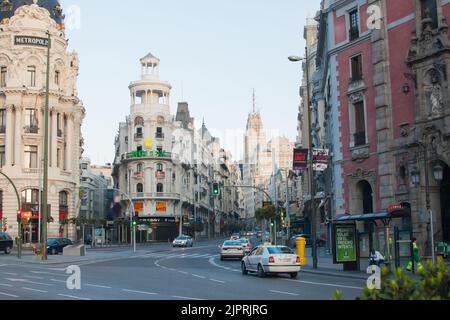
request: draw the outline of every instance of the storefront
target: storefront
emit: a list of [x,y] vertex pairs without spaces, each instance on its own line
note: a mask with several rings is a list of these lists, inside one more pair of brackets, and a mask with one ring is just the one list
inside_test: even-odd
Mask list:
[[179,232],[177,223],[175,217],[146,217],[144,218],[139,218],[136,235],[137,243],[154,242],[164,242],[173,241],[177,237]]

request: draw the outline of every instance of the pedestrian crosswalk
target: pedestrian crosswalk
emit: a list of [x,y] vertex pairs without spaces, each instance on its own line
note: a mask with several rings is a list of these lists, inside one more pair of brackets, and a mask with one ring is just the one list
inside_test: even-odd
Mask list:
[[145,258],[166,259],[208,259],[213,258],[218,256],[218,254],[204,254],[206,253],[201,254],[189,253],[190,254],[176,253],[151,253],[143,255],[136,257],[137,258]]

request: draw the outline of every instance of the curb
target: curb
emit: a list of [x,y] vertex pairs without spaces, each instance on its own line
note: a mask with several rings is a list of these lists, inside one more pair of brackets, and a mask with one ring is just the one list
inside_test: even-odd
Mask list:
[[304,273],[322,275],[336,277],[341,277],[354,279],[363,280],[367,280],[367,277],[358,275],[349,274],[332,272],[321,271],[317,271],[303,268],[301,272]]

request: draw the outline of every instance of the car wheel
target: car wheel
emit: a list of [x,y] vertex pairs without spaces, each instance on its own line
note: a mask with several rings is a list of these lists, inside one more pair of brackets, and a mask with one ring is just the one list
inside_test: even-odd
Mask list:
[[263,269],[261,264],[259,264],[258,267],[258,275],[261,279],[262,278],[266,276],[266,274]]
[[10,247],[6,247],[4,253],[5,251],[5,254],[9,255],[11,252],[11,248]]
[[290,276],[292,279],[296,279],[298,277],[298,273],[294,272],[295,273],[291,273]]
[[245,262],[242,262],[242,274],[244,275],[248,275],[248,271],[246,267]]

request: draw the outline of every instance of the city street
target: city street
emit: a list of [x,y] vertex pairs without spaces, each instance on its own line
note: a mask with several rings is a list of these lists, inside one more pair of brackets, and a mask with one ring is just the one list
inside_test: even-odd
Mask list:
[[[78,264],[81,269],[81,290],[68,290],[65,283],[69,276],[64,272],[69,263],[46,265],[13,264],[9,258],[5,264],[0,255],[0,299],[5,300],[164,300],[326,300],[332,299],[336,290],[343,292],[343,299],[354,299],[361,295],[365,281],[358,279],[301,273],[296,281],[284,275],[262,278],[252,275],[245,276],[240,272],[240,261],[220,261],[218,246],[222,241],[216,240],[198,243],[192,248],[173,248],[168,245],[162,246],[157,252],[151,253],[150,247],[135,254],[109,261],[86,261]],[[130,248],[99,249],[114,252],[125,251],[129,252]]]

